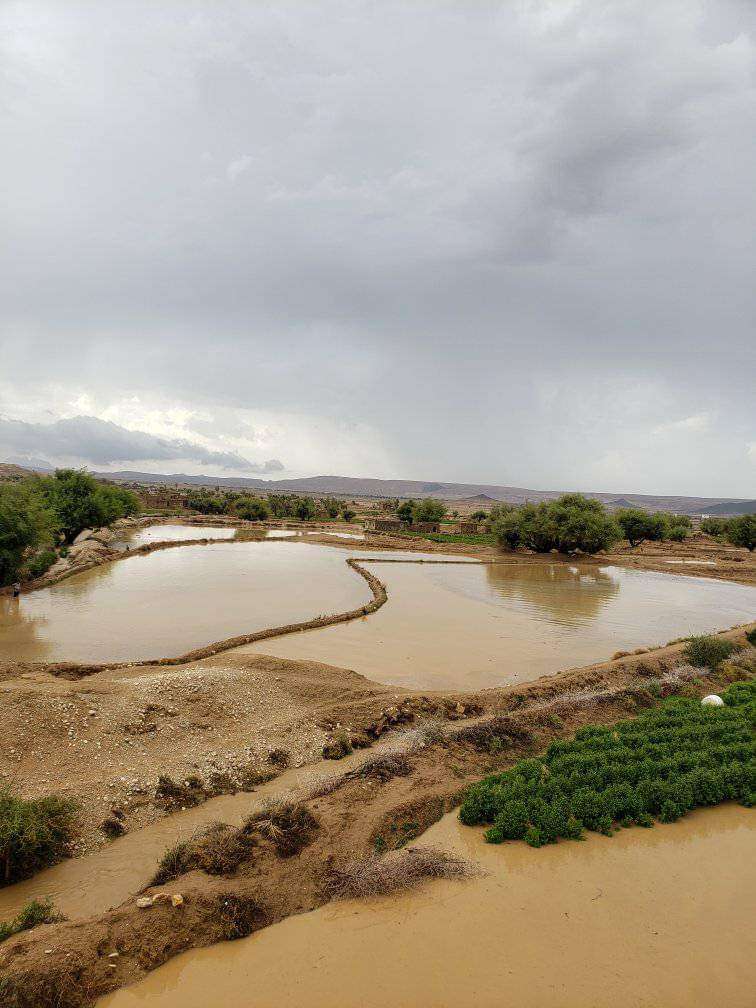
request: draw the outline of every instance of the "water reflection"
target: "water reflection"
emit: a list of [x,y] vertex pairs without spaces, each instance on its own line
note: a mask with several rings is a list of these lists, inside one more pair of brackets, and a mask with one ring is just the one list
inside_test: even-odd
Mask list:
[[620,591],[620,579],[605,568],[584,565],[578,566],[555,563],[523,566],[515,570],[504,564],[489,565],[485,568],[487,586],[501,598],[517,603],[526,608],[534,608],[558,625],[575,627],[595,619],[601,611]]

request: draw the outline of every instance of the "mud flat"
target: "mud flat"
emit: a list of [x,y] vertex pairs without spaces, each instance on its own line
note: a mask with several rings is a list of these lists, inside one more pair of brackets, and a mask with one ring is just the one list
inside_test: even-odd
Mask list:
[[623,831],[610,839],[591,834],[584,843],[565,842],[535,851],[522,844],[488,847],[478,831],[462,827],[451,813],[424,834],[421,843],[460,855],[478,864],[486,874],[467,882],[435,881],[401,897],[329,904],[313,912],[292,917],[249,938],[182,954],[137,983],[98,1002],[98,1008],[202,1008],[215,1003],[245,1008],[386,1008],[498,1008],[511,1004],[523,1008],[709,1008],[713,1005],[748,1008],[753,1004],[752,910],[756,896],[756,815],[740,806],[726,806],[697,811],[678,823]]

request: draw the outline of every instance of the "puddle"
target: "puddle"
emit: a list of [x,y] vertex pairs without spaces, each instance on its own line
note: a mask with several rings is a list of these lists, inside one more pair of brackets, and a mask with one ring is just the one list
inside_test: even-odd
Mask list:
[[756,819],[753,812],[734,805],[696,811],[677,823],[623,831],[611,839],[589,834],[585,843],[562,843],[535,851],[522,844],[486,846],[479,832],[462,827],[452,813],[425,834],[421,842],[460,855],[479,864],[487,874],[469,881],[433,881],[401,897],[337,903],[291,918],[246,939],[184,953],[133,986],[102,999],[97,1008],[203,1008],[216,1003],[242,1008],[424,1008],[623,1008],[711,1008],[751,1008],[753,1001],[752,909],[756,898]]
[[683,565],[706,566],[716,566],[718,561],[710,560],[701,560],[679,559],[669,559],[664,561],[666,564],[673,565]]

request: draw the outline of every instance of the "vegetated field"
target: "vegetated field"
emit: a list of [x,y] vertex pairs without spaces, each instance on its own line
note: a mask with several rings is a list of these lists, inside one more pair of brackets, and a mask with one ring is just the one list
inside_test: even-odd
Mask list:
[[632,720],[623,721],[611,726],[588,726],[579,730],[572,740],[553,741],[542,758],[525,759],[506,772],[489,776],[470,788],[460,809],[460,819],[465,825],[492,824],[485,834],[489,843],[522,839],[535,848],[562,838],[579,839],[585,828],[610,835],[614,826],[652,826],[654,818],[671,823],[695,808],[734,799],[751,808],[756,802],[756,757],[753,729],[756,718],[756,680],[733,684],[724,692],[725,707],[703,706],[698,699],[673,698]]
[[496,545],[496,536],[492,533],[467,534],[455,533],[429,533],[405,531],[391,533],[398,538],[409,538],[425,540],[437,543],[455,543],[471,545]]

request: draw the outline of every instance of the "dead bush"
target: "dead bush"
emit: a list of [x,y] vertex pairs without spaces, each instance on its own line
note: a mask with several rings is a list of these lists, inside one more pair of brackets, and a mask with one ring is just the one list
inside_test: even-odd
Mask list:
[[271,805],[247,819],[240,832],[247,837],[256,833],[268,840],[273,844],[279,857],[289,857],[299,853],[302,849],[311,843],[320,823],[303,804],[280,802]]
[[233,894],[221,894],[218,898],[216,916],[219,929],[219,940],[236,940],[247,936],[267,924],[269,917],[265,910],[253,899]]
[[383,857],[376,856],[351,862],[342,870],[334,874],[331,891],[333,899],[362,898],[389,895],[412,887],[429,878],[465,878],[477,873],[477,867],[464,860],[431,848],[415,847],[391,853]]
[[200,870],[212,875],[232,875],[242,863],[249,860],[257,842],[254,837],[226,824],[216,823],[199,831],[189,840],[178,843],[166,850],[150,883],[151,886],[162,885],[192,870]]

